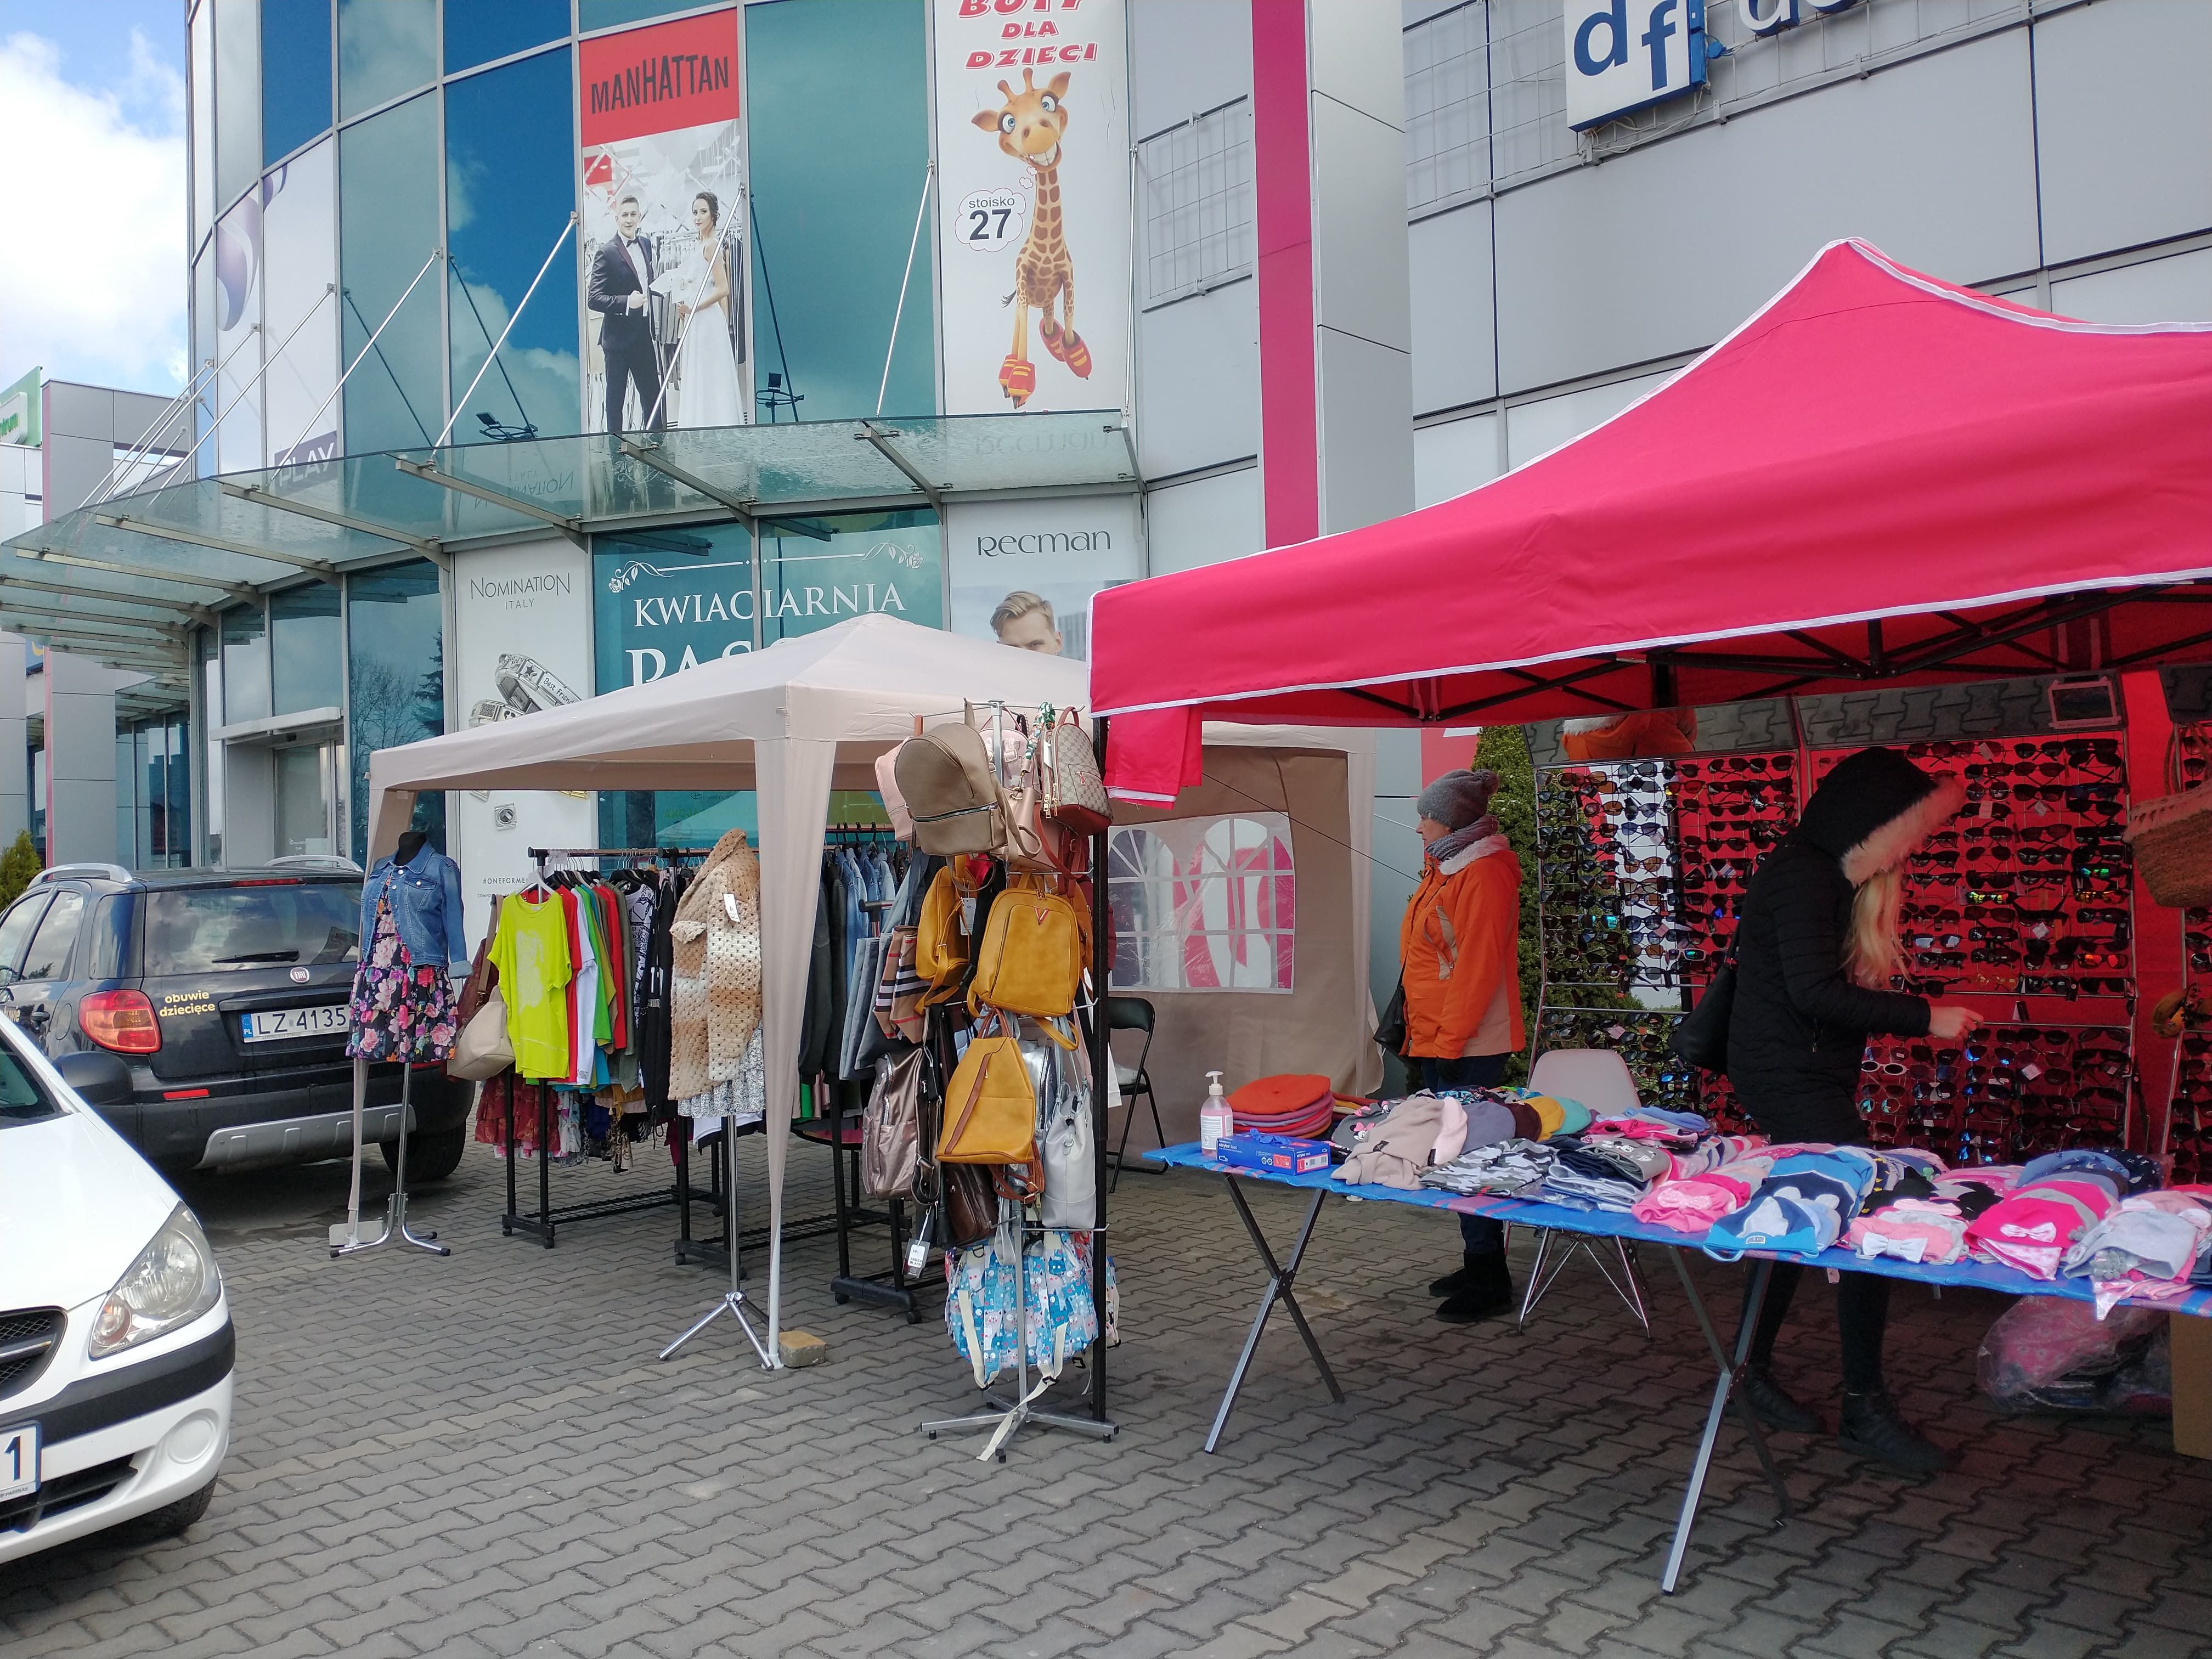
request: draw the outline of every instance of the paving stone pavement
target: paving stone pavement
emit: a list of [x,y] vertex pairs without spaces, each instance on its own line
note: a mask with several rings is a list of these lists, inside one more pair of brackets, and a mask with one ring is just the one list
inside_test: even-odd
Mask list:
[[[831,1242],[791,1247],[786,1317],[829,1340],[826,1366],[769,1376],[722,1329],[662,1366],[655,1351],[713,1301],[715,1276],[670,1262],[668,1210],[575,1225],[552,1252],[498,1233],[500,1165],[475,1147],[459,1173],[416,1206],[456,1254],[330,1261],[318,1242],[344,1190],[341,1167],[186,1184],[222,1255],[240,1336],[234,1445],[210,1514],[181,1539],[132,1552],[88,1544],[0,1568],[0,1649],[11,1659],[47,1655],[678,1656],[1060,1656],[1461,1655],[2172,1656],[2212,1651],[2212,1567],[2204,1547],[2212,1468],[2172,1455],[2165,1425],[2001,1419],[1973,1395],[1972,1355],[2000,1301],[1901,1291],[1893,1316],[1892,1381],[1913,1413],[1966,1453],[1958,1472],[1920,1484],[1872,1474],[1817,1437],[1776,1442],[1800,1516],[1782,1527],[1742,1437],[1726,1431],[1682,1589],[1662,1597],[1656,1579],[1711,1376],[1678,1285],[1654,1263],[1650,1340],[1586,1268],[1571,1273],[1528,1332],[1437,1325],[1424,1285],[1457,1250],[1449,1221],[1386,1206],[1330,1205],[1304,1280],[1304,1301],[1351,1397],[1333,1406],[1289,1330],[1272,1328],[1218,1455],[1198,1450],[1260,1286],[1256,1261],[1221,1192],[1205,1176],[1129,1175],[1113,1208],[1125,1341],[1109,1358],[1115,1442],[1026,1432],[1002,1467],[915,1431],[921,1419],[968,1410],[974,1396],[939,1323],[830,1301]],[[1836,1359],[1824,1286],[1808,1285],[1780,1368],[1812,1395]],[[652,1175],[559,1171],[556,1201],[640,1187]],[[792,1149],[794,1213],[827,1200],[820,1152]],[[1254,1208],[1281,1239],[1303,1200],[1263,1189]],[[1699,1260],[1695,1271],[1717,1308],[1733,1297],[1732,1271]],[[757,1204],[759,1144],[743,1191]]]

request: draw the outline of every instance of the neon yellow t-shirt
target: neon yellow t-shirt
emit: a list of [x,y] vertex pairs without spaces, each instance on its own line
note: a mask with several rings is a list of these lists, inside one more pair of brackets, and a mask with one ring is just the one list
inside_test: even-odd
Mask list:
[[557,902],[532,902],[518,895],[501,903],[490,959],[498,974],[498,990],[506,1006],[508,1037],[515,1054],[516,1075],[525,1079],[568,1079],[573,1071],[567,996],[561,994],[574,975],[563,909]]

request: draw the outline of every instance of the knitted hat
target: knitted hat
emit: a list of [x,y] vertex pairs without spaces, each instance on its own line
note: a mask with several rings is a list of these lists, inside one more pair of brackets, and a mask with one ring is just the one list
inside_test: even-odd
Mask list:
[[1447,773],[1425,787],[1417,802],[1418,816],[1443,824],[1448,831],[1457,831],[1483,817],[1500,782],[1498,774],[1488,769],[1471,770],[1462,769]]

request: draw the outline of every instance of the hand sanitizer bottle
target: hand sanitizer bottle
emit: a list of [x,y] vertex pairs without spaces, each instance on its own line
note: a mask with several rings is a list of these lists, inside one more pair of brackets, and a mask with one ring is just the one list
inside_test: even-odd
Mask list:
[[1215,1156],[1221,1139],[1233,1133],[1232,1113],[1220,1085],[1221,1072],[1213,1071],[1207,1073],[1211,1081],[1207,1097],[1199,1115],[1201,1150],[1206,1156]]

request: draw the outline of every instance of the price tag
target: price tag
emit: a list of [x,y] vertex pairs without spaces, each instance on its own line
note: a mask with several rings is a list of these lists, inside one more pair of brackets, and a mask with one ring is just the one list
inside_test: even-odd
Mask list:
[[2020,1069],[2021,1075],[2028,1081],[2033,1082],[2039,1079],[2044,1069],[2032,1061],[2022,1066]]

